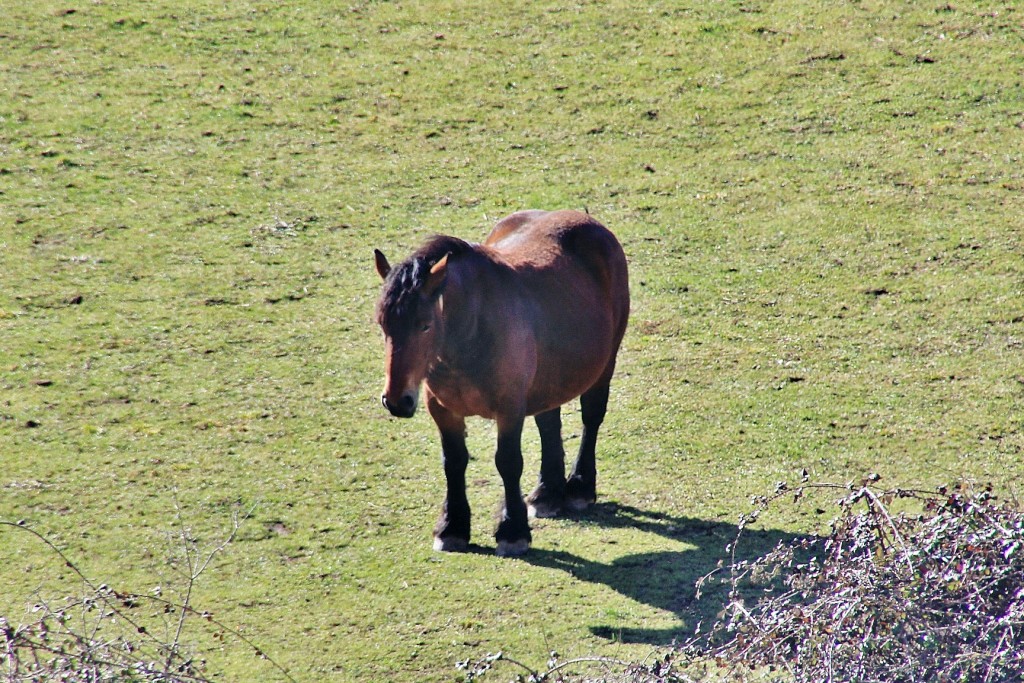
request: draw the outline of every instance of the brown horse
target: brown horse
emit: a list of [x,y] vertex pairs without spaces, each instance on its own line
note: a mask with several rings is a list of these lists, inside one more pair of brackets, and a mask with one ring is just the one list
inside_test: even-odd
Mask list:
[[[382,404],[396,417],[411,417],[417,409],[420,384],[425,382],[425,403],[440,432],[447,493],[434,534],[435,550],[466,550],[470,536],[470,509],[464,485],[469,455],[465,442],[465,417],[474,415],[496,420],[498,435],[495,463],[504,485],[504,503],[495,535],[498,555],[524,554],[531,541],[527,507],[519,490],[523,464],[520,440],[525,418],[533,415],[541,436],[542,458],[538,485],[527,500],[534,516],[556,516],[564,506],[581,510],[596,499],[595,443],[606,409],[610,384],[629,312],[627,265],[623,250],[612,233],[588,215],[573,211],[522,211],[499,220],[483,244],[471,244],[453,237],[435,236],[394,269],[379,250],[375,250],[377,272],[385,281],[376,316],[384,334],[386,376]],[[578,396],[581,401],[583,429],[577,461],[566,481],[559,406]]]

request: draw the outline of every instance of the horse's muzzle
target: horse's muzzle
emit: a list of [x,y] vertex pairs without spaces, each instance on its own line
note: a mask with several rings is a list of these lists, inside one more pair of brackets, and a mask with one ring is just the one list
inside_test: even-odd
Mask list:
[[407,393],[401,396],[397,403],[390,402],[386,394],[381,397],[382,404],[393,416],[403,418],[410,418],[415,414],[417,406],[417,398],[415,394]]

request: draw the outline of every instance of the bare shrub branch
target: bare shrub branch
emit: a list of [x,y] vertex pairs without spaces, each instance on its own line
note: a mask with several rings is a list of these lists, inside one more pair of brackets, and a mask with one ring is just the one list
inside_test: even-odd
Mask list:
[[[961,485],[933,491],[876,488],[876,476],[858,485],[802,484],[791,492],[787,487],[757,501],[761,512],[789,493],[798,501],[813,490],[846,491],[839,503],[841,512],[826,537],[797,539],[752,562],[733,562],[729,569],[730,602],[727,616],[685,648],[692,656],[710,656],[732,669],[785,668],[795,681],[1016,681],[1024,670],[1024,651],[1018,646],[1024,629],[1024,514],[1019,507],[994,500],[990,489]],[[761,581],[766,588],[754,605],[745,605],[740,589]],[[906,511],[892,512],[897,500]]]
[[[724,582],[730,589],[724,614],[688,641],[636,665],[597,657],[558,662],[554,656],[545,670],[531,668],[500,653],[458,665],[470,683],[492,671],[497,662],[507,661],[521,670],[515,681],[604,681],[610,683],[676,683],[761,681],[891,683],[1002,683],[1021,680],[1024,668],[1024,511],[1018,501],[1000,502],[989,488],[963,484],[934,491],[879,488],[876,474],[856,484],[810,483],[805,473],[798,487],[780,483],[772,494],[755,498],[755,509],[740,520],[735,540],[726,547],[727,562],[697,582],[698,595],[711,582]],[[795,504],[811,496],[837,496],[838,513],[826,535],[800,537],[777,545],[774,550],[755,560],[738,560],[737,548],[748,526],[772,508],[789,500]],[[580,673],[582,666],[598,667],[597,675]]]
[[[464,672],[466,683],[474,683],[493,670],[498,662],[507,662],[520,671],[512,680],[518,683],[564,683],[572,681],[615,683],[695,683],[700,679],[692,678],[676,665],[677,657],[673,652],[656,653],[643,662],[633,663],[607,657],[592,656],[561,660],[556,652],[552,652],[545,668],[534,669],[499,652],[487,655],[475,661],[465,660],[457,663],[456,668]],[[586,669],[590,674],[577,673]]]
[[[0,527],[27,533],[40,541],[81,579],[86,589],[80,597],[68,597],[56,602],[42,597],[31,607],[29,623],[16,625],[0,615],[0,680],[10,683],[41,683],[45,681],[90,681],[95,683],[122,681],[177,683],[208,682],[202,664],[182,643],[186,619],[193,618],[241,641],[289,681],[295,680],[246,635],[214,618],[210,612],[196,610],[191,603],[194,586],[217,555],[224,551],[235,538],[242,521],[251,514],[252,508],[240,517],[236,511],[229,534],[210,550],[203,552],[183,522],[180,507],[175,503],[178,542],[187,570],[184,578],[183,599],[179,603],[156,595],[120,591],[88,578],[66,554],[44,535],[22,523],[0,520]],[[168,642],[158,637],[149,626],[156,617],[174,615],[173,634]]]

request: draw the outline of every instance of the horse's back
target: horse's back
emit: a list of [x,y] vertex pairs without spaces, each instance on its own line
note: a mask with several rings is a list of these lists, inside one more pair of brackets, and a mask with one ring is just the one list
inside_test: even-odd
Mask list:
[[485,241],[486,245],[493,246],[499,244],[506,239],[513,240],[526,234],[525,227],[534,225],[555,213],[541,210],[522,210],[506,216],[497,222]]
[[542,210],[524,210],[506,216],[497,222],[484,243],[510,255],[526,252],[541,246],[546,241],[561,242],[564,237],[572,233],[592,231],[612,234],[588,214],[573,210],[546,211]]
[[605,285],[608,295],[623,294],[628,298],[628,280],[625,255],[616,237],[605,227],[586,213],[570,210],[552,211],[529,210],[514,213],[497,222],[484,244],[497,251],[510,266],[523,270],[566,269],[566,260],[576,261]]

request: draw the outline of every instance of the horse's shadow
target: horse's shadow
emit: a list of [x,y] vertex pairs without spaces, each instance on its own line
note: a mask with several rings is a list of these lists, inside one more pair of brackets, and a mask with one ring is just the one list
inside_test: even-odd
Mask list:
[[[626,628],[604,624],[591,624],[589,628],[596,635],[622,642],[665,645],[690,639],[700,623],[709,625],[727,605],[729,566],[732,561],[750,560],[763,556],[782,542],[789,542],[797,537],[793,534],[776,530],[744,530],[734,555],[725,548],[737,540],[737,525],[645,511],[631,506],[610,502],[595,504],[576,519],[582,524],[595,524],[604,528],[638,529],[697,547],[684,549],[640,553],[621,557],[609,563],[596,562],[568,552],[534,547],[523,559],[533,565],[565,571],[580,580],[607,586],[635,601],[674,614],[679,626],[668,628]],[[701,598],[697,599],[697,581],[717,570],[716,575],[702,585]]]

